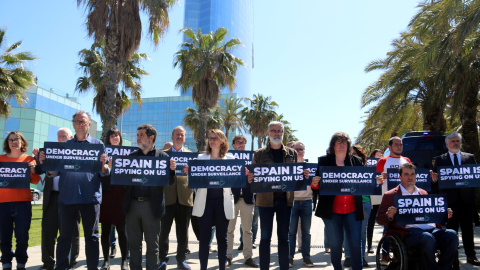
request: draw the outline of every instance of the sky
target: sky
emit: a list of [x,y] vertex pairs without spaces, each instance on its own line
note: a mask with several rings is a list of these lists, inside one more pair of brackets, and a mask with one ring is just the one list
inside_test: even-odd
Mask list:
[[[363,126],[361,122],[366,110],[360,107],[362,92],[380,76],[379,72],[364,73],[364,69],[370,61],[384,58],[390,49],[392,40],[398,37],[400,32],[405,31],[409,22],[418,9],[418,0],[394,0],[337,1],[315,0],[293,1],[254,0],[254,52],[255,63],[252,73],[252,94],[259,93],[269,96],[279,104],[278,113],[282,113],[296,131],[295,136],[306,145],[306,158],[315,161],[318,156],[324,155],[332,135],[337,131],[347,132],[354,141]],[[30,51],[39,58],[27,66],[38,77],[39,87],[52,88],[59,93],[77,97],[86,110],[91,110],[93,94],[80,95],[74,91],[77,78],[82,75],[78,68],[78,51],[91,46],[93,39],[88,37],[85,26],[86,14],[84,7],[77,7],[77,0],[17,0],[0,2],[0,28],[7,28],[7,45],[22,40],[22,45],[17,51]],[[179,0],[170,12],[170,27],[163,40],[155,47],[146,34],[145,23],[139,51],[149,54],[150,60],[142,66],[151,75],[142,79],[141,83],[144,88],[143,97],[174,96],[179,95],[179,90],[174,87],[181,71],[173,68],[173,57],[183,39],[179,31],[183,27],[184,0]],[[100,117],[93,113],[93,118],[100,123]]]

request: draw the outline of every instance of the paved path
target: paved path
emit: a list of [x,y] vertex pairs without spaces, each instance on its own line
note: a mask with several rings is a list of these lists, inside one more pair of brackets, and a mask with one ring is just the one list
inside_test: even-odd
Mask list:
[[[315,266],[314,268],[333,269],[330,260],[330,256],[324,252],[323,241],[323,237],[324,225],[320,218],[312,217],[311,242],[311,259]],[[190,227],[190,238],[189,247],[192,253],[187,256],[187,263],[195,270],[200,269],[198,254],[198,242],[193,240],[195,237]],[[28,249],[29,259],[27,266],[27,270],[37,270],[42,266],[40,245]],[[235,239],[233,255],[233,265],[226,269],[253,269],[243,264],[243,254],[237,250],[239,244],[238,241],[239,236],[235,234]],[[176,249],[176,243],[175,226],[172,226],[172,231],[170,236],[169,265],[168,269],[176,269],[175,253]],[[279,269],[278,262],[276,231],[274,228],[272,243],[271,256],[271,269]],[[86,265],[83,238],[81,239],[80,254],[78,260],[78,264],[76,269],[82,270],[86,269]],[[479,269],[467,263],[463,249],[459,249],[459,253],[460,257],[461,269]],[[302,265],[301,253],[295,253],[294,266],[292,269],[310,269]],[[210,253],[209,262],[209,270],[217,269],[218,262],[216,253]],[[112,266],[110,270],[120,270],[120,262],[121,262],[119,250],[117,250],[117,257],[111,261]],[[477,253],[480,258],[480,227],[475,227],[475,242],[477,249]],[[381,238],[382,228],[377,225],[375,231],[373,240],[375,249],[377,243]],[[367,254],[367,261],[370,265],[370,269],[374,269],[375,263],[375,258],[374,254]],[[258,252],[258,248],[253,250],[253,258],[259,264]],[[103,257],[100,258],[99,268],[103,262]],[[236,232],[239,232],[239,222],[237,222],[237,228]],[[257,245],[259,242],[259,231],[257,237]],[[144,245],[144,255],[145,253],[145,243]],[[214,247],[216,243],[214,239]]]

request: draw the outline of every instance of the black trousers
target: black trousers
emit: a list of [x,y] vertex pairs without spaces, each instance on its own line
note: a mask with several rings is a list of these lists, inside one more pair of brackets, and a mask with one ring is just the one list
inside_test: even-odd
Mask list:
[[450,206],[453,212],[453,216],[448,221],[446,227],[454,230],[458,233],[459,226],[461,228],[462,234],[462,240],[466,257],[472,257],[476,255],[474,247],[473,219],[473,215],[472,214],[473,210],[471,205],[459,204],[461,205],[456,205]]
[[181,263],[185,260],[188,238],[188,229],[190,221],[192,210],[193,207],[179,204],[178,201],[172,205],[166,206],[165,216],[161,220],[161,226],[159,244],[159,257],[160,261],[168,261],[167,257],[169,248],[169,236],[173,222],[175,219],[176,230],[177,248],[176,257],[177,263]]
[[367,249],[370,250],[372,246],[372,243],[374,228],[376,220],[376,216],[380,205],[373,205],[370,215],[368,218],[367,231]]
[[[55,245],[57,241],[57,235],[60,228],[58,206],[58,192],[51,191],[49,201],[47,208],[43,209],[41,226],[42,226],[41,246],[42,256],[43,268],[49,269],[53,269],[55,265]],[[74,229],[73,241],[72,242],[70,260],[70,266],[73,267],[77,263],[77,259],[79,254],[79,243],[80,217],[81,216],[77,215],[77,222]]]

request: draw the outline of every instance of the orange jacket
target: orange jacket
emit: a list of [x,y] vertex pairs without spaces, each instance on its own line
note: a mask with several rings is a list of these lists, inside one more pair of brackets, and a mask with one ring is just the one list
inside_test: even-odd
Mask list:
[[[30,189],[0,189],[0,203],[7,202],[30,201],[32,201],[32,197]],[[0,155],[0,162],[25,162],[29,163],[31,162],[35,163],[34,157],[24,154],[18,158],[10,158],[5,155]],[[30,183],[36,184],[40,181],[41,177],[35,173],[31,173],[30,178]]]

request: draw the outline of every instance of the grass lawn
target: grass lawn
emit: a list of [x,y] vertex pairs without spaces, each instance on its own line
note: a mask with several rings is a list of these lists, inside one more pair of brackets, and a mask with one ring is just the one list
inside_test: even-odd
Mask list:
[[[41,230],[42,212],[43,212],[41,203],[36,205],[32,205],[32,218],[31,225],[29,233],[29,247],[41,245]],[[83,228],[84,227],[80,226],[80,237],[83,237],[84,233],[83,232]],[[15,247],[15,244],[12,246]]]

